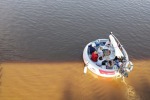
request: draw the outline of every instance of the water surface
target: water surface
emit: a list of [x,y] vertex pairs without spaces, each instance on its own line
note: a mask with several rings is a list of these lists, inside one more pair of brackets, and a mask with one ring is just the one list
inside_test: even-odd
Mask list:
[[[3,62],[0,67],[0,99],[3,100],[65,100],[149,100],[150,86],[149,62],[150,58],[150,32],[150,0],[83,0],[11,0],[1,0],[0,3],[0,61]],[[83,68],[82,53],[85,46],[89,42],[99,38],[108,38],[108,34],[112,31],[120,41],[128,52],[130,60],[132,60],[134,64],[134,69],[125,80],[125,83],[121,80],[98,77],[89,72],[85,76],[83,73]]]
[[96,0],[92,1],[88,0],[78,0],[74,1],[68,0],[32,0],[0,0],[0,14],[1,12],[0,21],[0,46],[1,60],[12,61],[81,61],[83,57],[81,57],[84,46],[89,42],[94,40],[98,38],[108,38],[108,33],[113,32],[118,38],[127,50],[131,59],[146,59],[150,57],[150,52],[149,54],[150,46],[149,48],[150,41],[149,37],[150,27],[150,1],[146,0],[143,1],[139,0],[107,0],[109,1],[102,0],[100,1]]

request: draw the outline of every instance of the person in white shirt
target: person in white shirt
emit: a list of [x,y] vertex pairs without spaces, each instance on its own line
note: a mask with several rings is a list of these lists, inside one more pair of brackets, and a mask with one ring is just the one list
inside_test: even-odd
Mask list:
[[123,67],[123,63],[121,62],[118,63],[119,67],[119,68]]
[[102,57],[101,55],[96,63],[98,66],[101,66],[103,61],[104,61]]
[[103,48],[101,47],[98,48],[98,53],[99,57],[103,57],[103,50],[102,52]]

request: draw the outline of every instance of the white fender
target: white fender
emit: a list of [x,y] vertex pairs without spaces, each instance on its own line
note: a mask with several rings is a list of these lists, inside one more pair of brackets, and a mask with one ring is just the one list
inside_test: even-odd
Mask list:
[[87,72],[87,66],[85,66],[84,69],[84,74],[88,73]]

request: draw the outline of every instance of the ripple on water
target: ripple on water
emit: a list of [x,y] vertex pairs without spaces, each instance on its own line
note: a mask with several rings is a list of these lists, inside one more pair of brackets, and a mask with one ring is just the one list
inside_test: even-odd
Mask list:
[[[149,95],[150,85],[149,73],[146,71],[149,71],[149,67],[144,65],[142,68],[138,66],[145,64],[145,61],[140,61],[136,62],[133,62],[135,66],[134,67],[133,71],[129,74],[129,77],[125,79],[126,83],[127,84],[123,83],[120,79],[111,79],[107,78],[97,77],[88,71],[87,74],[83,74],[83,70],[84,64],[79,62],[61,63],[3,63],[2,66],[3,67],[1,81],[3,84],[0,85],[2,91],[0,95],[0,98],[4,99],[8,99],[13,96],[18,98],[18,100],[21,99],[33,99],[33,97],[37,97],[36,99],[38,100],[42,98],[45,99],[50,99],[50,97],[56,100],[68,100],[66,99],[73,100],[84,100],[82,99],[91,100],[113,100],[111,99],[120,100],[149,100]],[[146,61],[147,63],[150,61]],[[40,97],[39,95],[40,92]]]

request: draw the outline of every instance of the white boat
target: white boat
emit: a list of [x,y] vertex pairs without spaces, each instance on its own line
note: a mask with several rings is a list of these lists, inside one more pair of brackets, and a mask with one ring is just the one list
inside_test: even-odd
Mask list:
[[[117,38],[111,32],[109,36],[109,39],[98,39],[87,44],[84,49],[83,54],[83,58],[85,65],[84,69],[84,73],[86,73],[88,69],[89,70],[98,75],[104,77],[127,77],[129,72],[131,72],[133,68],[133,65],[131,61],[129,61],[128,55],[126,51]],[[98,62],[99,55],[97,59],[97,61],[93,61],[91,58],[90,46],[94,47],[97,52],[99,53],[98,50],[101,46],[102,52],[102,57],[101,62],[102,62],[99,66]],[[113,62],[112,63],[112,67],[108,66],[109,61]],[[107,54],[108,52],[109,50],[109,54]]]

